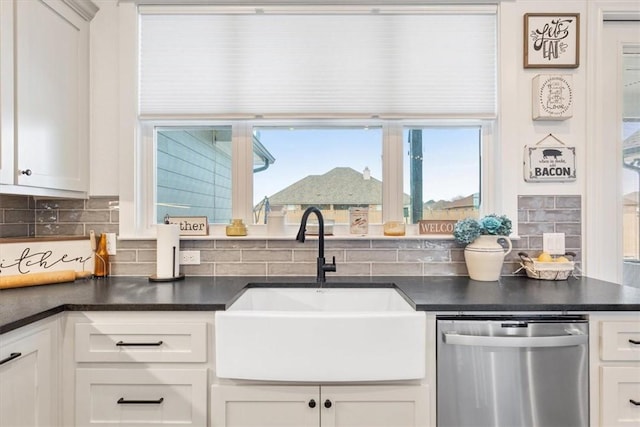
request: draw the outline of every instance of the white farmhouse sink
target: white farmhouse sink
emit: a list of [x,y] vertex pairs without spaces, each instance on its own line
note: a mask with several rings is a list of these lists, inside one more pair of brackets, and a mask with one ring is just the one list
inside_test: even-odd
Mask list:
[[248,289],[226,310],[215,313],[216,375],[222,378],[281,381],[330,382],[376,381],[419,379],[425,376],[426,350],[426,315],[416,311],[395,288],[291,288],[253,287]]

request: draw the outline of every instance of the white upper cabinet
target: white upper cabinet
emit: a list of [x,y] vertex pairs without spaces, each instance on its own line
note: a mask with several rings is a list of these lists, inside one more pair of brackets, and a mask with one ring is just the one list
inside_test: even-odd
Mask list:
[[84,1],[39,0],[27,1],[3,1],[0,7],[1,32],[0,37],[2,66],[0,122],[2,129],[0,141],[0,193],[7,193],[71,197],[86,197],[89,185],[89,21],[98,9],[92,3]]

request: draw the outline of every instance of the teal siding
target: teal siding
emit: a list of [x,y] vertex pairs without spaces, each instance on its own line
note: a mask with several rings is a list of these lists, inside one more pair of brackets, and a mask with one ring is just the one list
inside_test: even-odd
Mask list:
[[207,216],[210,223],[227,223],[231,218],[231,152],[230,129],[190,129],[162,130],[157,133],[156,185],[157,219],[160,223],[166,214],[173,216]]

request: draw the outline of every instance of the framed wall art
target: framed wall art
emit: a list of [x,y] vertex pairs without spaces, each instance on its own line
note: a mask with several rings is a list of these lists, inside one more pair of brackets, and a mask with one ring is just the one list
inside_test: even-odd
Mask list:
[[580,15],[576,13],[526,13],[524,17],[524,68],[577,68],[579,64],[579,45]]
[[532,120],[565,120],[572,117],[573,103],[572,76],[565,74],[552,75],[546,74],[539,74],[532,79]]

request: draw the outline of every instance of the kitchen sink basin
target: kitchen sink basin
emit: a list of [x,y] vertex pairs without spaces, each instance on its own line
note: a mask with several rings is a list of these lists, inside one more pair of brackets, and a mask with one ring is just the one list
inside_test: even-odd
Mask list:
[[216,354],[216,376],[223,378],[254,380],[312,382],[339,382],[405,380],[424,378],[426,355],[426,318],[424,313],[416,311],[396,287],[259,287],[247,287],[225,311],[216,311],[215,324]]

